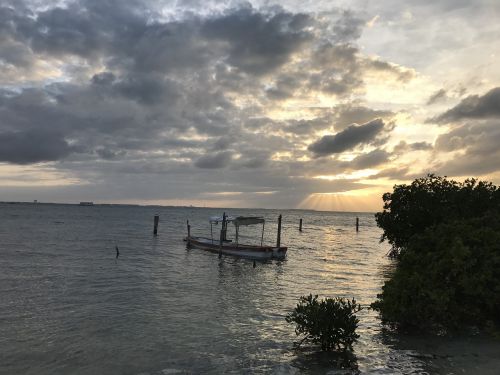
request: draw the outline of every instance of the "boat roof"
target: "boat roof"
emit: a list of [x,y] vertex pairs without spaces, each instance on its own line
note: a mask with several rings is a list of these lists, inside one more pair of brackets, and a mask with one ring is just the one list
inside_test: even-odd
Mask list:
[[[223,221],[223,217],[221,216],[213,216],[209,218],[210,223],[214,224],[218,224],[218,222],[222,222]],[[235,218],[231,216],[226,216],[226,222],[230,222],[234,221]]]
[[236,226],[247,225],[251,225],[265,223],[265,219],[262,217],[246,217],[240,216],[233,220],[233,224]]
[[[247,216],[240,216],[236,217],[228,216],[226,218],[226,222],[232,222],[236,226],[240,226],[253,225],[258,224],[265,223],[265,219],[263,217]],[[224,217],[220,216],[212,216],[214,217],[210,217],[210,223],[214,224],[218,224],[218,222],[222,222]]]

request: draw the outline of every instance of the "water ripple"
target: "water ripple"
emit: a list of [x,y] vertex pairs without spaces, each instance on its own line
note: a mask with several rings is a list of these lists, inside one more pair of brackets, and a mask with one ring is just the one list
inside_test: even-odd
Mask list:
[[[480,373],[487,373],[499,365],[499,346],[480,340],[456,339],[443,342],[435,338],[404,338],[384,329],[376,313],[366,308],[360,311],[359,341],[355,346],[354,368],[339,368],[335,356],[310,350],[296,351],[291,348],[296,339],[293,328],[283,318],[296,305],[298,297],[311,293],[325,297],[342,296],[355,298],[365,307],[374,300],[392,266],[386,256],[387,246],[379,243],[380,233],[371,214],[330,213],[309,211],[235,210],[227,213],[259,215],[267,218],[265,243],[275,243],[276,217],[282,212],[284,220],[282,242],[290,247],[286,261],[254,262],[185,248],[185,223],[189,218],[193,234],[210,235],[207,217],[220,214],[219,210],[187,208],[109,206],[82,207],[67,205],[0,205],[0,354],[0,373],[46,374],[65,373],[92,374],[193,374],[204,373],[341,374]],[[160,213],[159,237],[151,236],[154,213]],[[259,229],[245,228],[244,237],[259,239]],[[361,230],[355,233],[355,216],[360,216]],[[298,232],[299,218],[304,218],[304,231]],[[115,260],[115,245],[120,248],[120,257]]]

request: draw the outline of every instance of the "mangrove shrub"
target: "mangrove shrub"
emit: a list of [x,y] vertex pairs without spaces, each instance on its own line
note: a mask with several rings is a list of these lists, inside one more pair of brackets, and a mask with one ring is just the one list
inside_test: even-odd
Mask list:
[[377,214],[377,222],[384,231],[384,238],[392,244],[397,256],[396,266],[392,275],[385,283],[382,292],[371,306],[381,312],[383,320],[402,326],[431,330],[457,329],[466,325],[483,326],[498,323],[500,318],[500,208],[498,200],[498,188],[487,182],[479,182],[471,179],[461,183],[430,175],[426,178],[417,180],[410,185],[399,185],[394,188],[394,194],[383,195],[386,202],[384,212]]
[[354,299],[350,300],[338,297],[318,300],[318,296],[309,295],[300,297],[299,302],[293,312],[287,315],[286,320],[289,323],[294,323],[297,336],[303,336],[299,345],[304,341],[308,341],[320,345],[323,351],[334,350],[352,350],[352,345],[360,337],[355,332],[359,322],[355,314],[361,309]]
[[427,228],[435,226],[441,223],[482,217],[488,212],[493,212],[498,216],[500,211],[500,190],[490,182],[479,181],[475,179],[468,179],[461,183],[431,174],[424,178],[415,179],[410,185],[395,185],[392,193],[384,193],[383,198],[384,203],[383,212],[376,213],[376,220],[379,227],[383,229],[382,241],[387,240],[392,246],[392,255],[399,256],[400,252],[405,250],[414,235],[423,233]]

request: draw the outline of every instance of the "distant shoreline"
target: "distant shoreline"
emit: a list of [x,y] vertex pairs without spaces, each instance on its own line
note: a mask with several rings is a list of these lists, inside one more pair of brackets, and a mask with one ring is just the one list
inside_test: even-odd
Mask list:
[[89,207],[102,206],[109,206],[114,207],[118,206],[129,207],[151,207],[174,208],[208,209],[231,210],[285,210],[290,211],[313,212],[330,212],[360,214],[375,214],[375,211],[332,211],[312,209],[290,208],[271,208],[249,207],[207,207],[194,206],[156,205],[129,204],[121,203],[94,203],[90,206],[80,205],[80,202],[70,203],[46,202],[16,201],[0,201],[0,204],[9,204],[32,205],[61,205]]

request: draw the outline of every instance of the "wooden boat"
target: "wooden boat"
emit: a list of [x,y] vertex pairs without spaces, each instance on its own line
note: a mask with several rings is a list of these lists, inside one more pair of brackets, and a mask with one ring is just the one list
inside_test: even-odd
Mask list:
[[[265,219],[261,217],[246,217],[240,216],[235,218],[224,215],[221,217],[210,217],[211,233],[211,238],[191,236],[189,222],[188,225],[188,236],[184,239],[187,243],[188,247],[196,248],[222,254],[254,259],[284,259],[287,251],[287,247],[280,246],[281,216],[279,216],[278,227],[278,237],[276,246],[267,246],[263,245],[264,228],[265,224]],[[262,223],[261,245],[257,245],[239,244],[239,231],[241,226],[257,225]],[[232,223],[235,227],[236,233],[235,240],[233,241],[226,238],[228,223]],[[219,238],[214,239],[213,234],[213,226],[220,222],[222,225],[220,232]]]
[[86,202],[80,202],[79,205],[82,206],[92,206],[95,204],[92,202],[88,201]]

